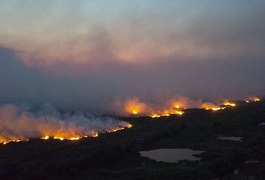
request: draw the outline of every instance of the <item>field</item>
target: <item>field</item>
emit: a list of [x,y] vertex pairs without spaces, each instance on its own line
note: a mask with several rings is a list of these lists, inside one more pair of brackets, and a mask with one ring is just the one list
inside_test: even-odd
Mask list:
[[[33,139],[27,142],[11,143],[4,145],[0,145],[0,175],[1,179],[30,179],[34,180],[55,179],[91,179],[95,180],[100,179],[217,179],[264,179],[265,175],[265,127],[259,124],[265,121],[265,102],[249,103],[239,102],[237,107],[229,108],[221,111],[215,112],[198,109],[188,109],[183,116],[173,116],[156,118],[144,117],[124,117],[119,119],[132,123],[133,128],[127,129],[113,133],[103,134],[95,138],[85,138],[78,141],[41,140],[37,139]],[[159,162],[146,158],[140,156],[139,151],[157,149],[160,148],[189,148],[206,151],[200,155],[202,161],[181,161],[177,163],[171,163]],[[244,138],[242,142],[230,141],[223,141],[216,138],[219,136],[235,136]]]

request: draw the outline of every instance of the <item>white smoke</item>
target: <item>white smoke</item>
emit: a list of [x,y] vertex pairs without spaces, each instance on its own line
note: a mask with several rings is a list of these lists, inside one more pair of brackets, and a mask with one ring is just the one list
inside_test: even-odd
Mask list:
[[37,110],[31,108],[27,108],[20,106],[12,104],[5,104],[0,106],[0,143],[16,140],[25,140],[31,138],[37,138],[46,136],[53,137],[63,137],[66,139],[74,138],[75,137],[94,136],[99,133],[113,131],[117,129],[121,129],[126,127],[130,127],[129,123],[108,117],[97,117],[87,113],[86,114],[79,112],[61,112],[57,110],[51,105],[45,105]]

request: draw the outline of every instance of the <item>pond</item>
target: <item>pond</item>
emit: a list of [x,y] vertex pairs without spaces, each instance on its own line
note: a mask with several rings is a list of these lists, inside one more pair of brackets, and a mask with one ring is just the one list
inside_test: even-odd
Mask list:
[[222,136],[218,137],[219,140],[223,140],[236,141],[241,142],[243,138],[241,137],[227,137]]
[[141,156],[145,157],[158,161],[173,163],[183,160],[194,161],[202,159],[193,155],[198,155],[206,151],[200,151],[189,149],[175,148],[177,149],[160,149],[145,151],[140,151]]

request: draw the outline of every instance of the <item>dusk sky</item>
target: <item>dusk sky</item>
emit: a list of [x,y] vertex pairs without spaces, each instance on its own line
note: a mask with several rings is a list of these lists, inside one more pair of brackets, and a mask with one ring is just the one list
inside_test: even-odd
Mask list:
[[176,0],[172,1],[158,0],[60,0],[0,0],[0,102],[7,102],[50,103],[67,108],[79,108],[88,110],[92,112],[107,112],[114,101],[131,97],[138,97],[146,101],[154,101],[159,98],[178,95],[193,98],[215,99],[220,97],[235,98],[240,98],[250,95],[264,96],[265,89],[265,0],[250,0],[190,0],[184,1]]

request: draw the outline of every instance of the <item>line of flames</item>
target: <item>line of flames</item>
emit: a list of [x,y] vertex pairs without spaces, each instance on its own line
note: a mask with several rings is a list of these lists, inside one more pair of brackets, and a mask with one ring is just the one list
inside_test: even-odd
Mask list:
[[[125,108],[130,115],[146,115],[152,118],[166,117],[167,116],[174,115],[178,115],[180,116],[184,114],[185,112],[185,108],[182,104],[184,103],[179,102],[171,104],[172,105],[168,108],[164,110],[160,111],[154,111],[150,113],[149,114],[143,111],[144,112],[140,111],[143,109],[144,105],[147,106],[144,103],[136,101],[135,103],[131,102],[127,105],[130,105],[126,107]],[[223,110],[230,107],[231,108],[235,107],[238,105],[236,103],[228,100],[224,100],[221,104],[215,104],[210,102],[202,103],[200,108],[204,110],[211,111],[218,111]],[[247,103],[257,102],[261,101],[261,98],[255,97],[251,97],[244,100]]]
[[[156,118],[168,116],[173,115],[177,115],[181,116],[185,113],[185,109],[181,103],[173,103],[171,107],[165,110],[153,112],[149,115],[152,118]],[[86,135],[75,135],[61,134],[57,134],[53,136],[45,135],[42,136],[38,139],[45,140],[52,139],[64,141],[63,140],[75,141],[83,138],[94,137],[94,138],[99,136],[99,132],[93,132],[93,130],[90,134]],[[217,105],[212,103],[204,103],[201,105],[201,109],[212,111],[219,111],[225,109],[229,107],[235,107],[238,105],[234,102],[230,101],[226,100],[228,101],[224,101],[221,105]],[[30,139],[23,138],[11,137],[8,139],[6,139],[2,137],[0,137],[0,144],[6,144],[12,142],[16,142],[27,141]],[[130,128],[133,126],[132,125],[128,123],[129,124],[125,127],[119,127],[106,131],[107,133],[111,133],[123,130],[126,128]],[[245,100],[243,100],[247,103],[257,102],[261,101],[261,99],[257,97],[252,97]],[[131,109],[131,114],[133,115],[137,115],[141,113],[140,108],[136,106]]]
[[[63,141],[64,140],[72,141],[76,141],[81,139],[90,137],[94,138],[98,137],[100,133],[98,132],[94,132],[94,131],[87,135],[73,135],[61,134],[57,134],[53,136],[45,135],[40,137],[39,139],[43,140],[47,140],[51,139]],[[4,144],[4,145],[8,143],[13,142],[29,141],[29,139],[25,138],[21,138],[13,137],[8,139],[2,138],[0,136],[0,144]],[[123,130],[126,128],[132,128],[133,126],[133,125],[128,123],[125,127],[119,127],[102,132],[103,133],[111,133]]]

